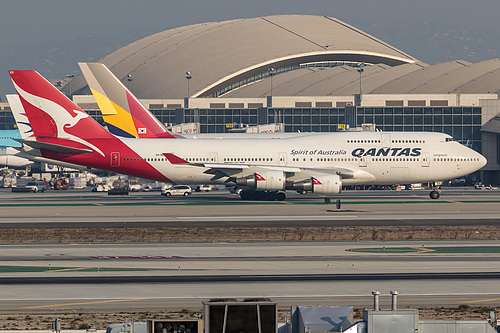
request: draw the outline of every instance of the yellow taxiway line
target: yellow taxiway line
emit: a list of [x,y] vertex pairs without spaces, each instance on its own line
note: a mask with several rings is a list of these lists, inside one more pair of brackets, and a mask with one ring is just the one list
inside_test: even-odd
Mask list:
[[24,309],[32,309],[39,308],[56,307],[65,306],[76,305],[97,304],[102,303],[123,302],[134,301],[141,300],[145,300],[149,298],[137,298],[135,299],[123,299],[113,300],[93,301],[89,302],[71,303],[58,304],[44,305],[36,306],[24,307]]
[[487,299],[479,300],[465,301],[462,303],[478,303],[487,302],[496,301],[500,300],[500,298],[495,298],[491,299]]

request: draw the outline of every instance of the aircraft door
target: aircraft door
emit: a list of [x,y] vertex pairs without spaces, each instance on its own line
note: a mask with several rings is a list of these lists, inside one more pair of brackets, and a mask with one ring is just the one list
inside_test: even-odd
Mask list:
[[361,167],[367,167],[367,156],[362,156],[361,158],[360,156],[359,165]]
[[421,155],[422,161],[422,167],[429,167],[430,165],[430,158],[429,153],[422,153],[422,157]]
[[389,133],[382,133],[382,142],[383,148],[390,148],[391,146],[391,138]]
[[462,159],[460,158],[455,158],[457,167],[457,170],[460,171],[463,167]]
[[210,162],[213,163],[217,163],[218,157],[217,152],[210,152]]
[[279,155],[279,165],[282,166],[286,166],[286,153],[284,152],[280,152]]
[[119,167],[120,165],[120,153],[118,152],[112,152],[111,155],[111,167]]

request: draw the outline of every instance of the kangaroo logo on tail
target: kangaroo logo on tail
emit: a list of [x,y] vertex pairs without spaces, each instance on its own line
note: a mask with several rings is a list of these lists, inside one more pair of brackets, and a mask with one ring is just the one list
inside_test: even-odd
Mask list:
[[[82,144],[92,149],[100,154],[104,157],[105,155],[98,147],[78,136],[68,132],[68,130],[73,129],[80,123],[80,121],[89,117],[90,116],[83,111],[76,108],[78,108],[75,104],[71,111],[56,102],[30,93],[22,89],[13,78],[14,85],[20,97],[32,107],[42,111],[51,118],[50,122],[54,131],[49,137],[64,139],[68,139]],[[36,126],[33,122],[34,118],[29,120],[33,128]],[[30,118],[30,113],[27,109],[26,112]],[[11,71],[10,74],[13,75],[15,71]],[[35,134],[36,136],[36,128],[34,128]],[[46,82],[52,87],[53,87],[50,83]]]

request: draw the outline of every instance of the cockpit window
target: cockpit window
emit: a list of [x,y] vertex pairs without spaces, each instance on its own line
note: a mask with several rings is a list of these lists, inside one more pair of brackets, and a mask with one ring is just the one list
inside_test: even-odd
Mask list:
[[455,138],[451,137],[446,137],[445,140],[445,142],[448,142],[457,141]]

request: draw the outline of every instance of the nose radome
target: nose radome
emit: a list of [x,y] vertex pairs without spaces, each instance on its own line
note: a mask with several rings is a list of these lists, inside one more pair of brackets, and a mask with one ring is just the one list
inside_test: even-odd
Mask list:
[[487,160],[483,155],[479,154],[480,158],[479,156],[481,168],[485,166],[487,164]]

